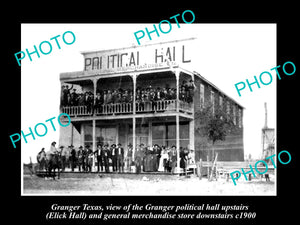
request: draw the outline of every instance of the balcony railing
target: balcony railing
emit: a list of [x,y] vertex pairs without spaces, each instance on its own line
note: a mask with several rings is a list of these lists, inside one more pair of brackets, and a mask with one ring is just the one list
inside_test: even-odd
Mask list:
[[[70,116],[85,116],[98,115],[96,116],[105,115],[110,115],[133,114],[133,103],[115,103],[113,104],[105,104],[93,107],[83,106],[68,106],[62,107],[62,113],[66,113]],[[136,102],[136,114],[146,113],[167,112],[175,112],[177,108],[177,104],[176,100],[159,100],[161,101]],[[189,113],[191,114],[193,111],[193,104],[181,101],[179,101],[179,111]]]

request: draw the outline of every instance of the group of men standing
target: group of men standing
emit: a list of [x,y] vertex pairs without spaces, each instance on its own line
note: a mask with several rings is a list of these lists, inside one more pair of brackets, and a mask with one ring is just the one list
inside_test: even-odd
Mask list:
[[[51,154],[59,154],[61,159],[61,167],[62,171],[65,171],[65,168],[70,167],[72,172],[77,166],[79,172],[92,172],[93,161],[95,160],[97,167],[97,172],[109,172],[109,167],[110,163],[112,164],[113,172],[124,172],[124,150],[121,144],[116,145],[112,144],[110,148],[108,144],[103,145],[98,143],[97,148],[93,153],[89,145],[86,145],[84,149],[81,145],[76,152],[76,150],[72,144],[66,148],[64,146],[60,146],[59,149],[51,150]],[[40,165],[40,169],[44,170],[44,161],[40,155],[46,155],[44,148],[37,154],[37,160]],[[52,144],[50,148],[53,148]]]
[[[68,166],[73,172],[76,167],[79,172],[92,172],[92,169],[94,162],[98,172],[110,172],[110,165],[112,165],[112,172],[124,172],[124,166],[127,172],[132,172],[134,167],[135,173],[140,173],[141,171],[148,172],[154,172],[158,171],[163,172],[169,172],[174,173],[174,170],[177,164],[177,154],[176,145],[171,148],[163,146],[161,147],[156,144],[152,147],[147,147],[142,144],[138,145],[134,154],[133,153],[133,146],[130,144],[125,152],[121,144],[113,144],[111,145],[99,143],[94,153],[88,144],[84,149],[81,145],[76,151],[73,145],[67,147],[61,146],[57,149],[54,141],[51,145],[50,150],[45,153],[44,147],[37,155],[37,160],[40,165],[40,169],[43,170],[45,165],[46,155],[60,154],[61,168],[63,172]],[[190,157],[189,151],[185,149],[181,149],[180,154],[180,167],[185,169],[187,160],[195,157]]]
[[112,144],[110,149],[108,144],[103,145],[98,143],[96,151],[94,152],[97,160],[96,159],[97,170],[99,173],[101,168],[101,172],[106,171],[104,172],[109,172],[109,162],[111,158],[113,172],[124,172],[124,150],[121,144],[117,144],[119,145],[117,146],[114,144]]

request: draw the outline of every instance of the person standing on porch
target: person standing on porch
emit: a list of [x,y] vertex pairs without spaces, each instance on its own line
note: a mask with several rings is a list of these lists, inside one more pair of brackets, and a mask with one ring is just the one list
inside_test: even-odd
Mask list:
[[82,168],[82,172],[83,171],[85,170],[84,159],[85,156],[84,151],[82,146],[80,146],[78,152],[78,169],[80,173]]
[[62,167],[62,171],[65,171],[65,168],[67,164],[67,148],[63,148],[65,147],[63,146],[58,147],[61,149],[61,159],[62,163],[61,161]]
[[76,151],[73,145],[71,145],[69,146],[70,152],[70,159],[71,167],[71,171],[74,172],[74,168],[76,167],[77,162]]
[[86,167],[86,172],[91,172],[92,170],[93,154],[92,150],[91,150],[89,145],[86,145],[86,153],[85,157]]
[[111,150],[112,162],[113,172],[117,171],[117,156],[116,145],[114,144],[111,145]]
[[176,147],[177,146],[173,145],[171,151],[169,152],[169,156],[171,167],[171,173],[174,174],[176,165],[177,165],[177,154]]
[[129,142],[128,146],[126,158],[126,167],[127,171],[131,172],[129,171],[131,171],[132,158],[133,150],[131,142],[130,144]]
[[142,147],[141,146],[137,148],[135,154],[135,158],[134,160],[136,168],[136,172],[137,174],[141,173],[141,168],[143,160],[144,154],[142,150]]
[[162,147],[161,155],[159,163],[158,171],[161,172],[167,172],[167,165],[166,167],[168,158],[168,152],[165,146]]
[[146,172],[152,172],[153,170],[153,157],[152,152],[153,154],[153,148],[148,146],[149,147],[146,147],[145,155],[143,163],[143,171]]
[[186,172],[187,166],[188,154],[188,150],[186,148],[182,149],[181,147],[180,152],[180,169],[181,167],[184,171],[185,172]]
[[154,150],[155,160],[156,158],[155,163],[155,171],[157,171],[159,167],[160,162],[161,154],[162,149],[160,148],[158,144],[155,144],[153,148]]
[[111,157],[110,154],[109,145],[107,144],[105,144],[103,148],[103,164],[104,162],[105,172],[108,173],[109,171],[109,158]]
[[117,149],[116,148],[117,154],[117,170],[120,172],[124,172],[124,149],[123,149],[121,144],[119,142]]
[[100,168],[101,168],[101,172],[103,172],[103,165],[104,167],[103,158],[103,149],[101,144],[99,143],[97,146],[97,148],[95,152],[94,153],[95,156],[97,160],[97,172],[100,172]]

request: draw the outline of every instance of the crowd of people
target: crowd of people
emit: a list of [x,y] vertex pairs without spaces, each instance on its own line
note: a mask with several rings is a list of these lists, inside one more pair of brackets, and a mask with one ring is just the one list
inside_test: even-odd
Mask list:
[[[176,146],[168,147],[164,146],[160,146],[156,144],[152,147],[141,144],[137,146],[135,151],[133,154],[133,147],[130,143],[125,151],[121,144],[116,145],[114,144],[111,145],[99,143],[96,150],[92,151],[89,145],[81,146],[76,150],[73,145],[67,147],[61,146],[58,149],[52,144],[50,150],[46,152],[44,148],[37,154],[37,160],[40,165],[40,170],[45,170],[47,156],[54,154],[59,154],[61,161],[61,168],[64,172],[66,168],[70,168],[71,172],[76,170],[80,172],[92,172],[93,165],[95,165],[98,172],[124,172],[124,167],[127,172],[133,172],[137,173],[146,172],[167,172],[174,173],[175,168],[177,165],[177,153]],[[179,162],[180,168],[186,169],[188,164],[193,164],[195,158],[194,151],[186,148],[180,148],[180,160]]]
[[[90,109],[99,107],[102,105],[114,104],[119,103],[133,103],[133,89],[124,89],[120,88],[111,90],[112,89],[98,90],[96,92],[96,96],[90,91],[86,91],[82,93],[77,93],[77,90],[72,86],[64,85],[62,86],[61,103],[61,107],[68,106],[86,106]],[[137,87],[136,92],[136,103],[154,102],[162,100],[172,100],[176,99],[176,88],[171,88],[166,85],[166,87],[153,87],[150,85],[146,87]],[[192,79],[187,82],[183,80],[179,88],[179,99],[190,104],[193,100],[195,86]]]

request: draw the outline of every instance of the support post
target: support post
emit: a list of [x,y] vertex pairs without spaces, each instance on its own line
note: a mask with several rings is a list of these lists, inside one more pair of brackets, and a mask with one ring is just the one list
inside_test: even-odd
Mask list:
[[179,112],[179,106],[180,108],[179,101],[179,82],[180,72],[177,68],[175,71],[176,83],[176,112]]
[[84,129],[84,123],[81,124],[80,132],[81,136],[81,140],[80,141],[82,146],[84,146],[84,138],[85,134]]
[[[96,121],[97,120],[93,119],[92,128],[93,137],[92,142],[93,140],[92,147],[92,151],[95,152],[96,150]],[[95,165],[95,159],[93,156],[92,169]]]
[[134,72],[131,76],[133,80],[133,110],[132,127],[133,125],[132,133],[133,131],[132,135],[133,141],[132,139],[133,151],[133,155],[132,153],[133,160],[134,160],[136,148],[136,116],[135,118],[136,112],[136,82],[137,76]]
[[[96,97],[97,83],[97,79],[93,79],[92,82],[93,80],[93,88],[94,86],[93,92],[94,96],[93,101],[93,106],[96,106],[95,105]],[[94,115],[95,112],[94,107],[93,107],[92,108],[92,113],[90,114]]]
[[136,149],[136,119],[134,114],[134,117],[132,119],[133,121],[132,122],[133,126],[132,129],[133,127],[132,132],[133,132],[132,135],[133,141],[132,139],[133,144],[132,142],[133,146],[133,156],[132,156],[134,160]]
[[148,144],[149,146],[153,146],[152,137],[152,121],[149,120],[148,125],[148,135],[149,139],[148,140]]
[[179,125],[180,127],[179,120],[179,116],[177,113],[176,118],[176,140],[177,156],[177,164],[176,169],[179,174],[180,168],[180,139],[179,134],[180,136],[180,130],[178,129],[180,129]]
[[94,118],[92,121],[92,131],[93,137],[92,142],[93,140],[92,146],[93,152],[96,151],[96,121]]
[[195,137],[195,122],[193,118],[189,123],[189,150],[194,150],[195,152],[195,139],[194,141]]

